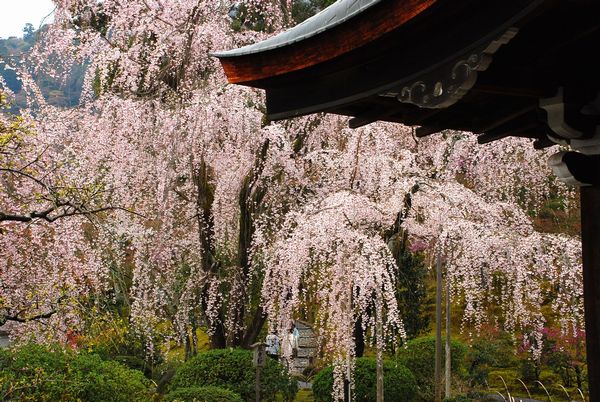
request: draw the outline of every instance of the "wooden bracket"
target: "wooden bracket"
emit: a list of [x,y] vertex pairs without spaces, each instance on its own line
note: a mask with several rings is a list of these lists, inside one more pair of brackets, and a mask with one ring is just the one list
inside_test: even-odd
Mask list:
[[450,68],[446,67],[429,73],[427,77],[410,83],[397,90],[386,91],[379,96],[397,98],[399,102],[413,104],[423,108],[446,108],[456,103],[467,94],[475,84],[477,80],[478,73],[487,70],[491,63],[493,54],[497,52],[501,46],[506,44],[518,34],[518,28],[510,27],[501,36],[492,41],[483,48],[469,53],[462,59],[455,61]]
[[548,163],[557,177],[563,182],[580,187],[587,186],[600,186],[600,154],[594,155],[587,155],[577,152],[570,151],[568,152],[560,152],[553,155],[549,158]]

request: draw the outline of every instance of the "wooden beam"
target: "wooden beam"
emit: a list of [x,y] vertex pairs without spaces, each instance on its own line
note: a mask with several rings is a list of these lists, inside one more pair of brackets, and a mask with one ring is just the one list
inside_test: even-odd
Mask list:
[[472,89],[473,92],[480,93],[505,96],[517,97],[534,98],[536,100],[547,95],[545,91],[533,88],[510,87],[503,85],[478,85]]
[[528,137],[531,135],[518,135],[534,129],[533,138],[538,136],[534,134],[536,129],[541,128],[542,124],[538,122],[536,117],[525,114],[518,118],[509,121],[493,129],[487,131],[483,134],[478,136],[478,144],[484,144],[510,136],[523,136]]
[[546,137],[542,138],[539,138],[534,141],[533,145],[535,150],[540,150],[556,145],[556,143],[555,143]]
[[504,124],[521,117],[526,114],[538,110],[537,102],[536,102],[526,106],[515,108],[514,105],[511,109],[498,112],[498,114],[493,114],[490,116],[486,116],[486,120],[481,121],[481,117],[473,120],[474,131],[476,134],[483,133],[496,128]]
[[416,137],[420,138],[433,134],[437,133],[445,129],[445,127],[441,126],[433,125],[431,126],[422,126],[417,128],[415,132]]
[[584,287],[584,298],[588,375],[589,397],[590,402],[600,402],[600,396],[600,185],[580,188],[581,209],[583,277]]
[[411,126],[419,125],[423,126],[428,125],[423,123],[427,120],[439,115],[445,111],[445,109],[425,109],[417,108],[418,112],[409,111],[405,112],[404,124]]
[[393,106],[397,106],[397,104],[391,104],[392,107],[388,106],[378,105],[376,110],[371,110],[368,112],[362,113],[354,117],[349,120],[349,128],[354,129],[382,120],[382,121],[386,121],[393,116],[398,115],[398,121],[402,115],[402,111],[398,107],[394,108]]

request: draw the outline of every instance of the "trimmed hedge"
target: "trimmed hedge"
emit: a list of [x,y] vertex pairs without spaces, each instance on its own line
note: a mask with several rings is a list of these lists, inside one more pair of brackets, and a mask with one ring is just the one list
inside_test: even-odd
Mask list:
[[[253,400],[255,393],[255,369],[252,363],[252,352],[248,350],[236,349],[216,349],[200,353],[179,367],[172,380],[170,389],[175,390],[179,388],[210,386],[222,387],[238,394],[245,400]],[[272,401],[276,399],[276,395],[279,391],[285,399],[292,400],[297,392],[297,382],[290,377],[283,366],[274,360],[268,358],[261,372],[261,400]]]
[[[413,401],[416,394],[417,388],[416,381],[412,373],[402,365],[387,361],[384,364],[384,401],[406,402]],[[376,360],[373,358],[357,358],[354,376],[355,380],[354,396],[356,402],[365,402],[376,401]],[[315,377],[312,384],[312,389],[315,401],[322,402],[329,402],[333,401],[332,397],[333,379],[333,367],[330,366],[319,372]]]
[[[407,347],[400,350],[398,354],[398,361],[408,368],[415,376],[419,390],[418,395],[418,400],[425,401],[430,401],[434,399],[434,382],[435,360],[435,336],[425,336],[407,342]],[[462,375],[464,368],[464,362],[467,349],[466,345],[456,340],[451,340],[451,371],[453,375]],[[442,354],[442,368],[444,365],[445,353]]]
[[206,386],[204,387],[197,387],[179,388],[165,395],[163,401],[170,402],[244,402],[239,395],[229,390],[212,386]]
[[29,344],[17,349],[7,350],[0,350],[0,400],[69,401],[73,400],[96,401],[146,401],[151,399],[150,381],[139,371],[130,369],[114,361],[106,361],[94,354],[76,353],[70,350],[65,350],[57,346],[48,346]]

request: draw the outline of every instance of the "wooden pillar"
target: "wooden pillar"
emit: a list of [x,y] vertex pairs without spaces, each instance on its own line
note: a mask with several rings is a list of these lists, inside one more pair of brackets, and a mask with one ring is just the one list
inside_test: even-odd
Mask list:
[[450,284],[449,279],[447,274],[446,277],[446,326],[445,349],[445,389],[444,398],[451,398],[451,309],[450,288]]
[[384,342],[383,333],[383,306],[382,289],[377,289],[377,318],[376,326],[377,348],[376,371],[376,402],[384,402],[384,380],[383,357]]
[[258,342],[250,346],[253,350],[253,364],[256,370],[255,373],[255,401],[260,402],[261,398],[260,394],[261,390],[261,373],[262,367],[266,366],[266,358],[267,360],[266,351],[267,343]]
[[435,365],[434,374],[435,388],[434,386],[435,394],[434,402],[441,402],[442,400],[441,378],[442,360],[442,275],[441,256],[438,250],[436,264],[436,331],[435,354]]
[[380,346],[377,351],[376,370],[376,402],[384,402],[384,380],[383,357],[383,353],[382,346]]
[[583,269],[584,297],[586,336],[586,344],[589,392],[590,402],[600,402],[600,185],[580,187],[581,209],[581,227]]
[[261,380],[261,367],[257,365],[255,375],[255,400],[256,402],[260,402],[260,398]]

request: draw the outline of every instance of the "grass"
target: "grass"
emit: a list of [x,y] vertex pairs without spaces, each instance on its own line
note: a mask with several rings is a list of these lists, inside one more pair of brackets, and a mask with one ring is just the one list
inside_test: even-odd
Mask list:
[[[179,346],[176,342],[172,341],[170,343],[170,347],[166,354],[166,361],[176,361],[183,362],[185,359],[185,351],[183,345],[179,344]],[[196,329],[197,343],[197,351],[199,352],[208,351],[210,348],[210,341],[208,336],[206,332],[201,329]]]
[[[518,371],[511,368],[492,370],[489,375],[489,390],[480,390],[484,392],[494,393],[499,392],[506,397],[506,387],[513,397],[528,397],[527,392],[524,387],[519,381],[520,377]],[[540,375],[540,381],[546,388],[553,402],[563,401],[567,401],[567,395],[561,386],[562,383],[559,376],[550,370],[544,369]],[[534,381],[529,381],[523,380],[529,391],[533,399],[544,401],[548,401],[548,396],[542,387]],[[576,387],[566,388],[571,401],[575,401],[582,400]],[[505,381],[506,385],[502,382],[502,378]],[[583,393],[587,394],[585,389]]]
[[305,402],[314,401],[314,398],[311,390],[307,389],[302,389],[298,391],[294,400],[296,402]]

